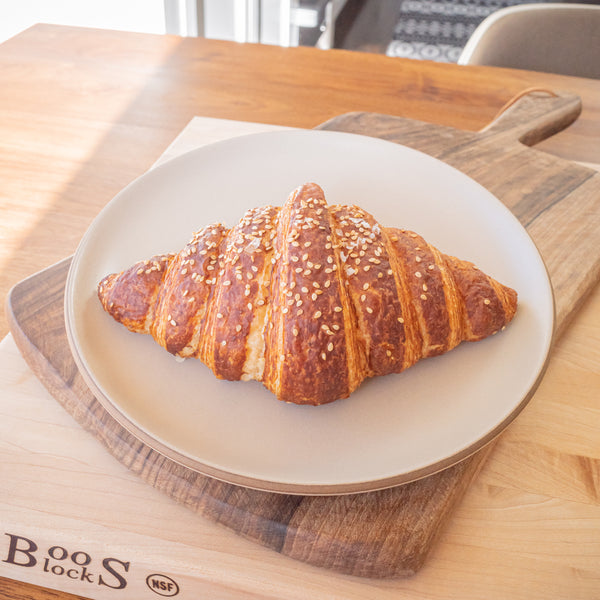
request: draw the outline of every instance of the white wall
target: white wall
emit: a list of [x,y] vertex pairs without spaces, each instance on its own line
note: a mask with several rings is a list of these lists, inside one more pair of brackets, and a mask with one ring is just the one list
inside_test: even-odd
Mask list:
[[38,22],[154,33],[165,33],[164,0],[0,0],[0,43]]

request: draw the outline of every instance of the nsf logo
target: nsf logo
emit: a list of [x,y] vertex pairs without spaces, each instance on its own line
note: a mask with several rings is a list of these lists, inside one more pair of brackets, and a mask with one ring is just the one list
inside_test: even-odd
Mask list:
[[151,574],[146,579],[146,584],[152,591],[161,596],[170,597],[177,595],[179,592],[179,586],[173,579],[165,575],[159,574]]

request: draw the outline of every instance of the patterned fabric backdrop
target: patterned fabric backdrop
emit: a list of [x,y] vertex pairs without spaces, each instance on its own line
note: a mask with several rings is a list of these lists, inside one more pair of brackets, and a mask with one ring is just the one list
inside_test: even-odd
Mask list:
[[392,41],[388,45],[386,53],[390,56],[430,60],[441,62],[457,62],[462,49],[477,26],[491,13],[501,8],[526,3],[548,2],[553,0],[401,0],[398,21],[395,27]]

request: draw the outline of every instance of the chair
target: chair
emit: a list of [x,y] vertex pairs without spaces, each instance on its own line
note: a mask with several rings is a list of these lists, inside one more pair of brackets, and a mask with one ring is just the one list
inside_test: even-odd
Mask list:
[[486,65],[522,69],[591,78],[600,78],[600,5],[556,3],[523,4],[500,9],[486,18],[476,29],[465,46],[457,63],[464,65]]

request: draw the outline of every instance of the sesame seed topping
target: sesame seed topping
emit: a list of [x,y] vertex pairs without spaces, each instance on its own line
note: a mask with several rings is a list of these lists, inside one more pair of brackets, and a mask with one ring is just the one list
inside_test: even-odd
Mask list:
[[399,323],[403,324],[405,322],[403,317],[398,317],[398,319],[397,319]]
[[489,305],[491,302],[490,300],[486,298],[485,300],[484,298],[484,303],[485,305]]
[[332,351],[334,346],[332,342],[330,342],[327,347],[327,349],[330,353]]
[[369,314],[372,314],[373,313],[373,309],[371,307],[367,307],[366,310]]
[[342,307],[338,306],[336,306],[335,308],[334,306],[334,311],[337,312],[341,312],[343,310]]
[[324,360],[325,361],[327,357],[326,356],[325,352],[324,351],[321,355],[322,360]]
[[428,297],[424,294],[421,294],[420,297],[422,300],[426,300],[427,298]]
[[322,316],[322,312],[320,311],[316,311],[312,317],[317,319],[321,317]]
[[415,276],[418,278],[421,278],[422,276],[421,272],[420,271],[416,271],[418,272],[415,272]]

